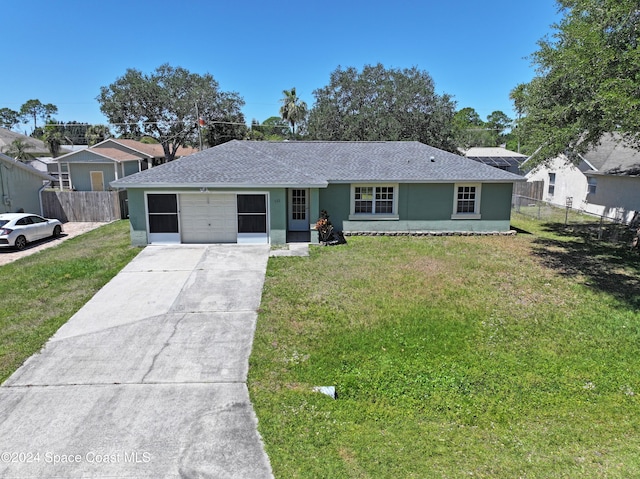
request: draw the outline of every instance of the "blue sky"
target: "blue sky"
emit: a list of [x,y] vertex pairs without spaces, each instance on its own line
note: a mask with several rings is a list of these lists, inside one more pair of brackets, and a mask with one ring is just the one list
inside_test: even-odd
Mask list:
[[458,109],[473,106],[483,119],[495,109],[513,116],[509,93],[513,87],[534,77],[534,70],[526,57],[536,50],[536,42],[551,31],[551,25],[559,20],[555,0],[437,0],[409,1],[311,0],[295,2],[196,0],[113,0],[109,1],[43,0],[8,0],[2,4],[2,69],[0,73],[0,106],[18,110],[23,103],[32,98],[59,106],[58,120],[106,124],[96,99],[101,86],[108,86],[132,67],[148,74],[163,63],[185,68],[194,73],[211,73],[224,91],[237,91],[247,103],[243,109],[247,122],[278,115],[282,90],[296,87],[299,96],[311,107],[314,102],[313,90],[328,85],[330,75],[338,66],[362,69],[364,65],[381,63],[388,68],[408,68],[414,66],[431,74],[438,92],[454,96]]

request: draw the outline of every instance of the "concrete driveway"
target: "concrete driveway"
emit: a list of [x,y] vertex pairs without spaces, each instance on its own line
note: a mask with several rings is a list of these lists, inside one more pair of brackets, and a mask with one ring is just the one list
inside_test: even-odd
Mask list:
[[268,245],[180,245],[147,247],[55,334],[40,353],[33,356],[0,387],[0,478],[250,478],[272,478],[271,468],[256,428],[257,421],[250,402],[246,383],[248,364],[269,251]]
[[63,225],[63,234],[59,237],[52,237],[43,239],[35,242],[29,243],[25,249],[21,251],[16,250],[12,248],[0,248],[0,266],[6,264],[10,263],[18,259],[35,253],[44,249],[56,246],[66,240],[82,234],[107,224],[104,222],[68,222]]

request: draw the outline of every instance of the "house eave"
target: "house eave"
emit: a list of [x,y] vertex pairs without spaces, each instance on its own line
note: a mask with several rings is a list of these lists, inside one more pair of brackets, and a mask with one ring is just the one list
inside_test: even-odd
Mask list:
[[437,179],[393,179],[361,179],[339,180],[327,180],[331,184],[344,184],[367,183],[378,183],[419,184],[439,184],[462,183],[504,183],[525,182],[527,181],[525,177],[509,179],[495,179],[463,178]]
[[266,183],[210,183],[212,182],[186,183],[167,182],[159,183],[122,183],[117,180],[109,183],[111,187],[122,189],[156,189],[179,188],[201,188],[220,189],[224,188],[243,189],[250,189],[293,188],[301,189],[312,188],[326,188],[329,183],[315,183],[311,184],[291,183],[276,183],[272,184]]

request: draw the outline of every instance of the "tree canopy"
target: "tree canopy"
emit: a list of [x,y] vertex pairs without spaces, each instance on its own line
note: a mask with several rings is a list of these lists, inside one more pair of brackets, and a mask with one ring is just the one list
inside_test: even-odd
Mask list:
[[598,144],[603,134],[615,131],[622,134],[630,143],[638,146],[640,142],[640,10],[637,0],[556,0],[563,16],[560,22],[553,25],[554,34],[538,41],[539,48],[532,56],[533,63],[537,68],[537,73],[531,82],[517,86],[510,94],[517,112],[523,115],[517,123],[519,134],[528,153],[538,150],[535,156],[540,161],[554,157],[561,153],[568,153],[571,159],[577,158],[575,153],[581,153]]
[[11,129],[20,122],[20,116],[19,112],[17,112],[9,108],[4,107],[0,109],[0,126],[7,129]]
[[27,123],[33,119],[34,131],[35,132],[37,128],[37,119],[47,120],[53,115],[58,113],[58,107],[50,103],[46,104],[41,103],[39,99],[30,99],[22,105],[19,113],[22,120]]
[[455,110],[455,104],[450,96],[436,94],[433,81],[429,74],[414,67],[409,69],[387,69],[381,64],[365,66],[361,72],[353,67],[344,69],[340,67],[330,74],[330,84],[313,92],[316,101],[309,114],[308,125],[308,134],[311,139],[352,141],[357,140],[415,140],[450,151],[456,149],[452,120]]
[[454,128],[456,135],[456,142],[459,147],[465,149],[473,147],[491,147],[498,146],[508,141],[508,135],[504,132],[511,127],[512,121],[503,111],[493,111],[484,122],[474,108],[466,107],[454,113],[453,122]]
[[[146,135],[157,140],[163,147],[167,161],[173,160],[179,147],[198,143],[197,137],[200,119],[213,133],[209,140],[215,144],[235,138],[242,138],[246,128],[240,108],[244,105],[244,101],[237,93],[220,91],[218,82],[209,73],[202,75],[191,73],[185,69],[164,64],[148,75],[134,69],[129,69],[111,85],[101,88],[100,94],[97,98],[102,112],[119,133],[130,137],[139,138]],[[214,125],[228,125],[228,132],[226,127],[219,127]]]

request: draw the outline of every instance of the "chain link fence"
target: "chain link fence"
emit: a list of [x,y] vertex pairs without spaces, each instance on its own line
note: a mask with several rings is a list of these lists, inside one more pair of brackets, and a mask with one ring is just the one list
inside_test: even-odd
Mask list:
[[594,240],[599,240],[614,243],[622,243],[631,244],[638,228],[637,224],[627,224],[622,220],[622,216],[614,218],[591,214],[579,209],[573,208],[572,202],[568,201],[566,206],[562,207],[537,199],[519,195],[512,195],[512,212],[536,219],[556,228],[561,228],[566,232]]

